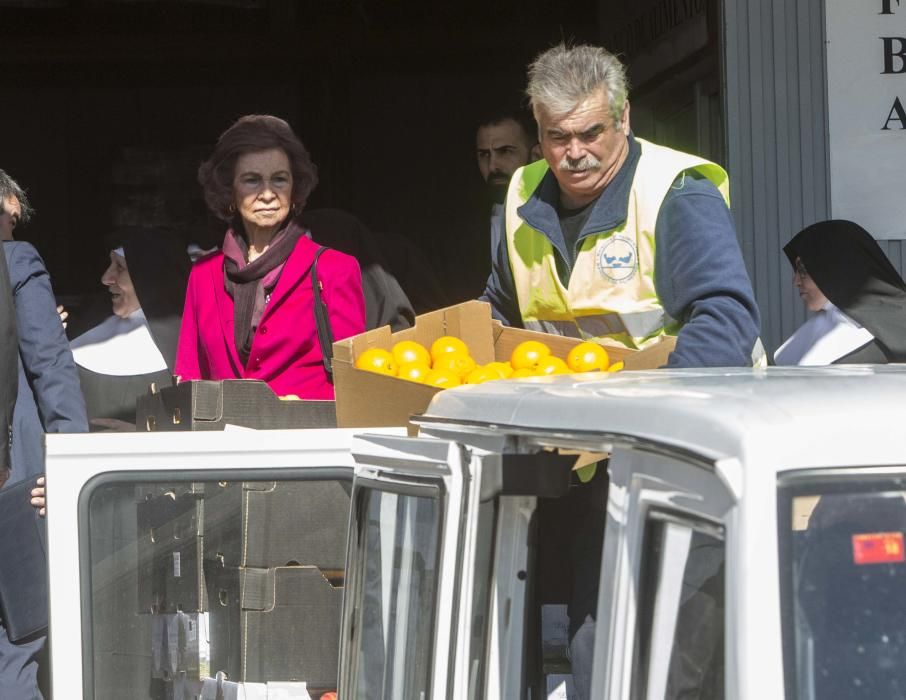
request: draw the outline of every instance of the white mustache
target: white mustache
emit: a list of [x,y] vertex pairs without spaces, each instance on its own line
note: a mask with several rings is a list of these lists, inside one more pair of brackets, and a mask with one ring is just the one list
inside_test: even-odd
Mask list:
[[562,171],[575,172],[584,172],[590,170],[596,170],[602,167],[601,162],[591,154],[587,154],[577,161],[572,161],[565,155],[558,164],[558,169]]

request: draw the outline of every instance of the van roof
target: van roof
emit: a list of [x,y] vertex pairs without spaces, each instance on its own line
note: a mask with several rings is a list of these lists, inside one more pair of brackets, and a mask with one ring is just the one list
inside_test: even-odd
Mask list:
[[633,440],[671,446],[712,460],[733,457],[746,461],[770,461],[778,470],[807,466],[906,464],[906,365],[843,365],[817,368],[720,368],[565,375],[471,385],[438,393],[419,422],[456,431],[477,430],[519,434],[532,433],[625,436]]

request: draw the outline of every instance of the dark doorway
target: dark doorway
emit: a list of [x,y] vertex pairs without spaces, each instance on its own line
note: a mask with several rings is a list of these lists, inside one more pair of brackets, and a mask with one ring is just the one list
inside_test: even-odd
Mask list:
[[321,182],[309,205],[348,208],[378,230],[398,234],[428,249],[433,237],[469,224],[462,212],[479,205],[479,178],[473,154],[476,111],[497,94],[515,93],[523,86],[525,66],[532,56],[563,37],[596,42],[595,4],[591,0],[564,2],[422,3],[413,1],[199,0],[156,2],[137,0],[0,0],[0,62],[3,66],[3,108],[0,112],[0,165],[28,189],[38,214],[21,236],[36,244],[46,259],[59,295],[83,295],[97,290],[110,236],[126,226],[164,226],[178,229],[185,238],[209,243],[222,237],[222,226],[208,220],[194,176],[197,166],[222,131],[239,115],[271,112],[287,119],[305,141],[320,169]]

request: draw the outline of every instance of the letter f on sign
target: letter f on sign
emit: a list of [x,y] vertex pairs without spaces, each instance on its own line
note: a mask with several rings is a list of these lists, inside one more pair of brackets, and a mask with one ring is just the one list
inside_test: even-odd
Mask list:
[[895,2],[898,8],[900,4],[900,0],[882,0],[882,10],[880,14],[885,15],[890,15],[894,14],[892,7],[892,3]]

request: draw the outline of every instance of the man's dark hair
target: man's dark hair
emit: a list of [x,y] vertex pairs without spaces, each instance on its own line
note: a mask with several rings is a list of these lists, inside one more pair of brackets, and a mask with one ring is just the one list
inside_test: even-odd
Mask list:
[[14,197],[18,200],[21,210],[19,218],[20,223],[27,223],[34,213],[33,209],[24,190],[18,184],[14,179],[7,174],[4,170],[0,169],[0,213],[5,212],[4,205],[7,198]]
[[537,125],[532,115],[527,111],[518,107],[498,106],[481,113],[477,121],[476,130],[483,127],[497,125],[507,121],[514,121],[521,127],[526,139],[526,145],[530,148],[538,142]]

